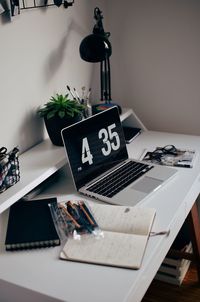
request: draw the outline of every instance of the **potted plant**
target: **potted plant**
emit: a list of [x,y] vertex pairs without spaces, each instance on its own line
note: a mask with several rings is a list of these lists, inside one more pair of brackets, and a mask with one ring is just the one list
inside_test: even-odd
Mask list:
[[81,120],[82,118],[85,107],[77,101],[69,99],[68,95],[56,94],[56,97],[52,96],[49,101],[42,107],[38,110],[39,116],[44,118],[44,120],[48,134],[51,140],[54,145],[62,146],[63,144],[61,134],[61,130],[66,127],[72,124]]

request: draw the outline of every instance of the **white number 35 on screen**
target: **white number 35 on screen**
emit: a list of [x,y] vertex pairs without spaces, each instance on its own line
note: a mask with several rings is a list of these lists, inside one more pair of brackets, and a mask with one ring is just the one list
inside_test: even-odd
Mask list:
[[[98,138],[102,141],[105,146],[101,149],[102,153],[104,156],[108,156],[111,152],[112,150],[115,151],[119,149],[120,145],[120,139],[118,133],[115,131],[113,130],[116,128],[116,124],[114,123],[105,128],[103,128],[99,130],[98,134]],[[84,137],[82,141],[82,162],[83,164],[87,162],[91,165],[92,163],[93,165],[93,156],[90,150],[87,137]]]

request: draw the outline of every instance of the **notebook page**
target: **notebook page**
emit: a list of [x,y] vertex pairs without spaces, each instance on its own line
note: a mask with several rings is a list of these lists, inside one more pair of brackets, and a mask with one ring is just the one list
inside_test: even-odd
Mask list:
[[86,236],[80,240],[75,240],[70,238],[65,245],[63,251],[60,256],[63,259],[91,263],[114,266],[130,268],[138,269],[141,265],[142,260],[146,245],[148,237],[146,236],[140,236],[136,235],[124,234],[113,232],[104,232],[104,238],[96,239],[92,236]]
[[88,203],[90,208],[98,224],[102,230],[125,233],[141,235],[148,235],[150,231],[155,215],[155,209],[147,208],[133,207],[121,206],[109,205],[105,205],[93,203]]

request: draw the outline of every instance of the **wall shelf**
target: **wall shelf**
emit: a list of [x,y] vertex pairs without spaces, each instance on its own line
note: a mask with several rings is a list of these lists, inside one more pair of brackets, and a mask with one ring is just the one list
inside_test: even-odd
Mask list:
[[48,140],[46,140],[32,148],[24,153],[20,155],[19,159],[20,167],[20,173],[21,177],[19,182],[14,185],[4,192],[0,194],[0,213],[1,213],[33,189],[63,166],[66,162],[66,158],[64,148],[55,146]]

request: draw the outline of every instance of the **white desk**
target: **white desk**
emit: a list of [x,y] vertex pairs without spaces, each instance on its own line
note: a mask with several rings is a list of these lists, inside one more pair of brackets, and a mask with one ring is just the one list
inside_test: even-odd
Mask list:
[[[157,212],[156,218],[153,230],[166,230],[170,229],[170,234],[168,237],[162,236],[151,237],[148,243],[141,269],[137,271],[124,269],[62,261],[58,259],[59,253],[61,247],[39,250],[15,252],[4,252],[3,235],[6,226],[2,218],[1,237],[0,262],[0,285],[1,301],[21,301],[36,301],[40,302],[53,301],[84,302],[136,302],[141,300],[155,275],[160,265],[192,207],[200,191],[200,137],[194,136],[179,135],[147,131],[136,138],[128,147],[130,157],[139,158],[144,149],[159,146],[163,146],[169,144],[173,144],[178,147],[195,149],[199,153],[197,157],[194,169],[184,168],[180,168],[176,176],[160,189],[143,202],[142,205],[156,208]],[[74,196],[74,192],[72,184],[68,176],[64,181],[65,186],[58,187],[58,197],[61,201],[68,194]],[[3,212],[3,218],[6,219],[6,212]],[[55,191],[52,187],[50,191]]]

